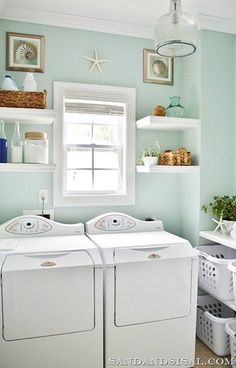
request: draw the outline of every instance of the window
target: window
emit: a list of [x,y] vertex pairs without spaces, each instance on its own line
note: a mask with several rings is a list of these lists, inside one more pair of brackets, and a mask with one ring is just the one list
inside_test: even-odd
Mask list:
[[54,107],[57,112],[57,120],[54,129],[54,160],[56,164],[56,169],[54,177],[54,206],[118,205],[134,204],[135,190],[134,186],[135,166],[135,142],[134,138],[135,128],[135,89],[116,87],[72,83],[54,82]]

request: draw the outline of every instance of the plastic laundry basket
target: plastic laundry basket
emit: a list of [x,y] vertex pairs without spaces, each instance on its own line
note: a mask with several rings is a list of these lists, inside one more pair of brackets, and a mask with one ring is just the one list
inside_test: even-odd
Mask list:
[[233,261],[228,264],[228,270],[232,273],[233,281],[233,289],[234,303],[236,306],[236,261]]
[[205,295],[201,296],[198,296],[197,319],[197,334],[198,338],[204,342],[214,353],[220,356],[228,355],[230,352],[230,342],[229,337],[225,331],[225,324],[226,322],[234,320],[235,316],[235,312],[225,305],[217,300],[213,297],[209,295]]
[[228,321],[225,326],[225,331],[226,331],[228,335],[229,333],[230,341],[231,359],[231,363],[233,368],[236,368],[236,320],[230,320],[232,321]]
[[228,270],[228,265],[231,261],[236,260],[236,250],[218,244],[214,245],[200,246],[195,248],[199,256],[199,287],[203,289],[218,298],[224,300],[233,299],[233,280],[231,271]]

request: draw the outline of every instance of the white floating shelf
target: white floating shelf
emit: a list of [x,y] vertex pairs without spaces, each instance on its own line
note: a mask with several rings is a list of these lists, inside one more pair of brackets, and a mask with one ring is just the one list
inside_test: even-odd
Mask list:
[[148,166],[142,165],[137,165],[136,168],[136,172],[141,173],[186,173],[198,173],[199,171],[199,166],[175,166],[155,165]]
[[53,172],[55,169],[55,165],[47,164],[24,164],[4,163],[0,163],[0,173],[3,172]]
[[217,231],[218,232],[210,231],[200,231],[200,237],[204,238],[211,241],[236,249],[236,241],[232,239],[230,235],[223,235],[221,232]]
[[148,116],[141,119],[136,122],[136,125],[138,129],[152,130],[185,130],[194,128],[198,128],[200,125],[200,120],[198,119],[180,118],[170,117]]
[[8,123],[15,123],[15,121],[19,121],[22,124],[46,124],[48,125],[53,123],[55,119],[57,113],[53,110],[48,109],[44,109],[12,108],[8,108],[0,107],[0,119],[4,120]]

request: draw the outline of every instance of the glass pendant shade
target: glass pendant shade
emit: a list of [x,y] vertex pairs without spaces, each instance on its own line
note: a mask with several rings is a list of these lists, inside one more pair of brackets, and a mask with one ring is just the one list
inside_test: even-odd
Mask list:
[[164,15],[159,18],[156,25],[154,37],[155,39],[155,52],[161,56],[168,57],[181,57],[190,55],[196,51],[197,35],[198,28],[197,23],[195,19],[192,15],[182,12],[181,1],[179,0],[170,0],[170,6],[169,13]]

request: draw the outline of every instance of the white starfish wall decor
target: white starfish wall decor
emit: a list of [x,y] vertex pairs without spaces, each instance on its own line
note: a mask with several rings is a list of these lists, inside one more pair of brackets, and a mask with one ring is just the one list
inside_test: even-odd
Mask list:
[[83,56],[85,59],[91,62],[92,62],[92,64],[89,70],[89,72],[92,72],[93,71],[96,66],[100,73],[103,73],[102,69],[100,64],[106,62],[108,62],[108,59],[99,59],[98,56],[97,49],[94,49],[94,58],[86,56]]

